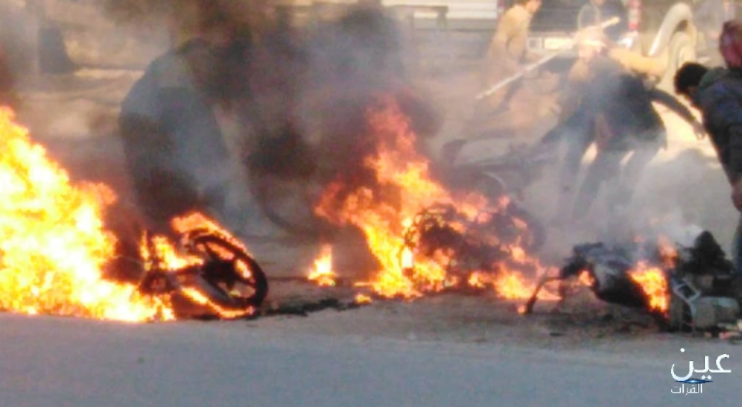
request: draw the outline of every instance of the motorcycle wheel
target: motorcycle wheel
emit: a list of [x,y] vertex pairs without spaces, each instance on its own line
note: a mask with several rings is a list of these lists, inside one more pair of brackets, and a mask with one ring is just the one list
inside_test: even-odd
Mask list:
[[[212,285],[224,292],[239,306],[250,307],[259,307],[268,294],[268,283],[266,275],[256,260],[238,243],[227,237],[219,235],[209,231],[193,231],[185,237],[185,245],[193,254],[205,257],[212,263],[228,263],[232,266],[228,268],[218,267],[213,269],[221,272],[210,272],[211,268],[206,268],[204,278]],[[249,289],[248,293],[233,290],[237,283]]]

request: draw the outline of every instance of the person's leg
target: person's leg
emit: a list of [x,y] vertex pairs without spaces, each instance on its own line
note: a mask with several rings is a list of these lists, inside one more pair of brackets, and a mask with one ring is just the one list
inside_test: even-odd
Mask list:
[[620,207],[628,206],[632,199],[638,184],[644,171],[647,166],[657,155],[661,147],[660,143],[654,142],[643,143],[643,142],[630,152],[630,157],[622,169],[621,174],[620,181],[615,185],[615,189],[611,192],[611,202]]
[[[583,158],[593,141],[592,121],[584,114],[576,114],[558,127],[559,137],[565,141],[566,145],[566,151],[559,174],[559,196],[556,217],[562,219],[567,217],[571,206],[573,197]],[[558,136],[548,133],[546,137],[551,137],[555,138]]]
[[643,142],[637,146],[624,168],[622,179],[622,186],[629,188],[634,189],[640,181],[642,173],[647,166],[657,155],[661,148],[661,143],[653,141],[651,142]]
[[582,183],[577,194],[573,208],[571,219],[576,220],[584,218],[589,211],[597,197],[603,183],[618,176],[620,169],[620,163],[625,156],[625,152],[602,151],[598,154],[595,160],[588,169],[585,178]]

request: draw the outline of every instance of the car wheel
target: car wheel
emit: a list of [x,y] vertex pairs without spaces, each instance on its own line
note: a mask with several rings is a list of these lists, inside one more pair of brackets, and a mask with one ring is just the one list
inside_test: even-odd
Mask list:
[[660,86],[666,90],[673,91],[674,76],[677,71],[684,63],[697,60],[696,50],[692,39],[686,32],[676,32],[673,36],[670,42],[669,47],[668,64]]

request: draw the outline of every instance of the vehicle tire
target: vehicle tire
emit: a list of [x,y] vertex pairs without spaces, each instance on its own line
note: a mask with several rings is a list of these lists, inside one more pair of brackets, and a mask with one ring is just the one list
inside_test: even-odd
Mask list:
[[696,50],[691,37],[686,32],[677,32],[673,35],[668,48],[669,52],[668,57],[668,64],[660,84],[661,89],[674,93],[674,77],[677,70],[685,63],[697,60]]

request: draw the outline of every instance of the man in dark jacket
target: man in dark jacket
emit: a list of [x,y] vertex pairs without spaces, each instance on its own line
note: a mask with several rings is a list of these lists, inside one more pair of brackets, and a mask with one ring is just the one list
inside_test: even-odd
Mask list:
[[[580,219],[586,215],[604,183],[616,178],[611,192],[610,203],[616,207],[628,205],[645,168],[661,150],[667,147],[667,132],[663,122],[653,103],[660,103],[677,114],[695,129],[697,134],[702,134],[701,127],[689,110],[670,94],[659,89],[646,86],[641,78],[628,73],[621,73],[617,78],[603,78],[609,82],[602,86],[609,87],[607,95],[597,101],[585,101],[595,105],[595,138],[598,154],[589,168],[576,198],[571,219]],[[621,166],[622,161],[628,157],[625,165]]]
[[[666,144],[665,128],[659,115],[651,103],[658,102],[673,110],[696,128],[698,133],[700,127],[689,110],[671,95],[658,89],[645,87],[641,76],[632,73],[611,55],[600,37],[587,34],[579,39],[579,55],[582,63],[570,72],[570,91],[565,98],[574,106],[569,106],[563,120],[541,140],[546,143],[564,140],[567,145],[567,150],[560,173],[560,194],[557,215],[559,219],[569,217],[577,219],[587,214],[603,183],[621,173],[621,162],[626,156],[632,155],[623,171],[623,176],[615,195],[625,203],[630,200],[632,191],[644,168]],[[598,156],[591,166],[580,189],[573,210],[568,214],[572,198],[572,190],[578,178],[581,163],[588,149],[593,143],[597,143],[599,150]]]
[[[686,63],[677,72],[675,78],[675,88],[677,93],[686,97],[694,107],[698,108],[702,113],[704,126],[709,134],[717,155],[732,188],[731,198],[734,205],[738,210],[742,211],[742,73],[738,70],[728,70],[721,68],[708,69],[702,65],[695,63]],[[742,271],[742,240],[740,232],[740,225],[734,240],[733,255],[736,261],[737,269]]]

